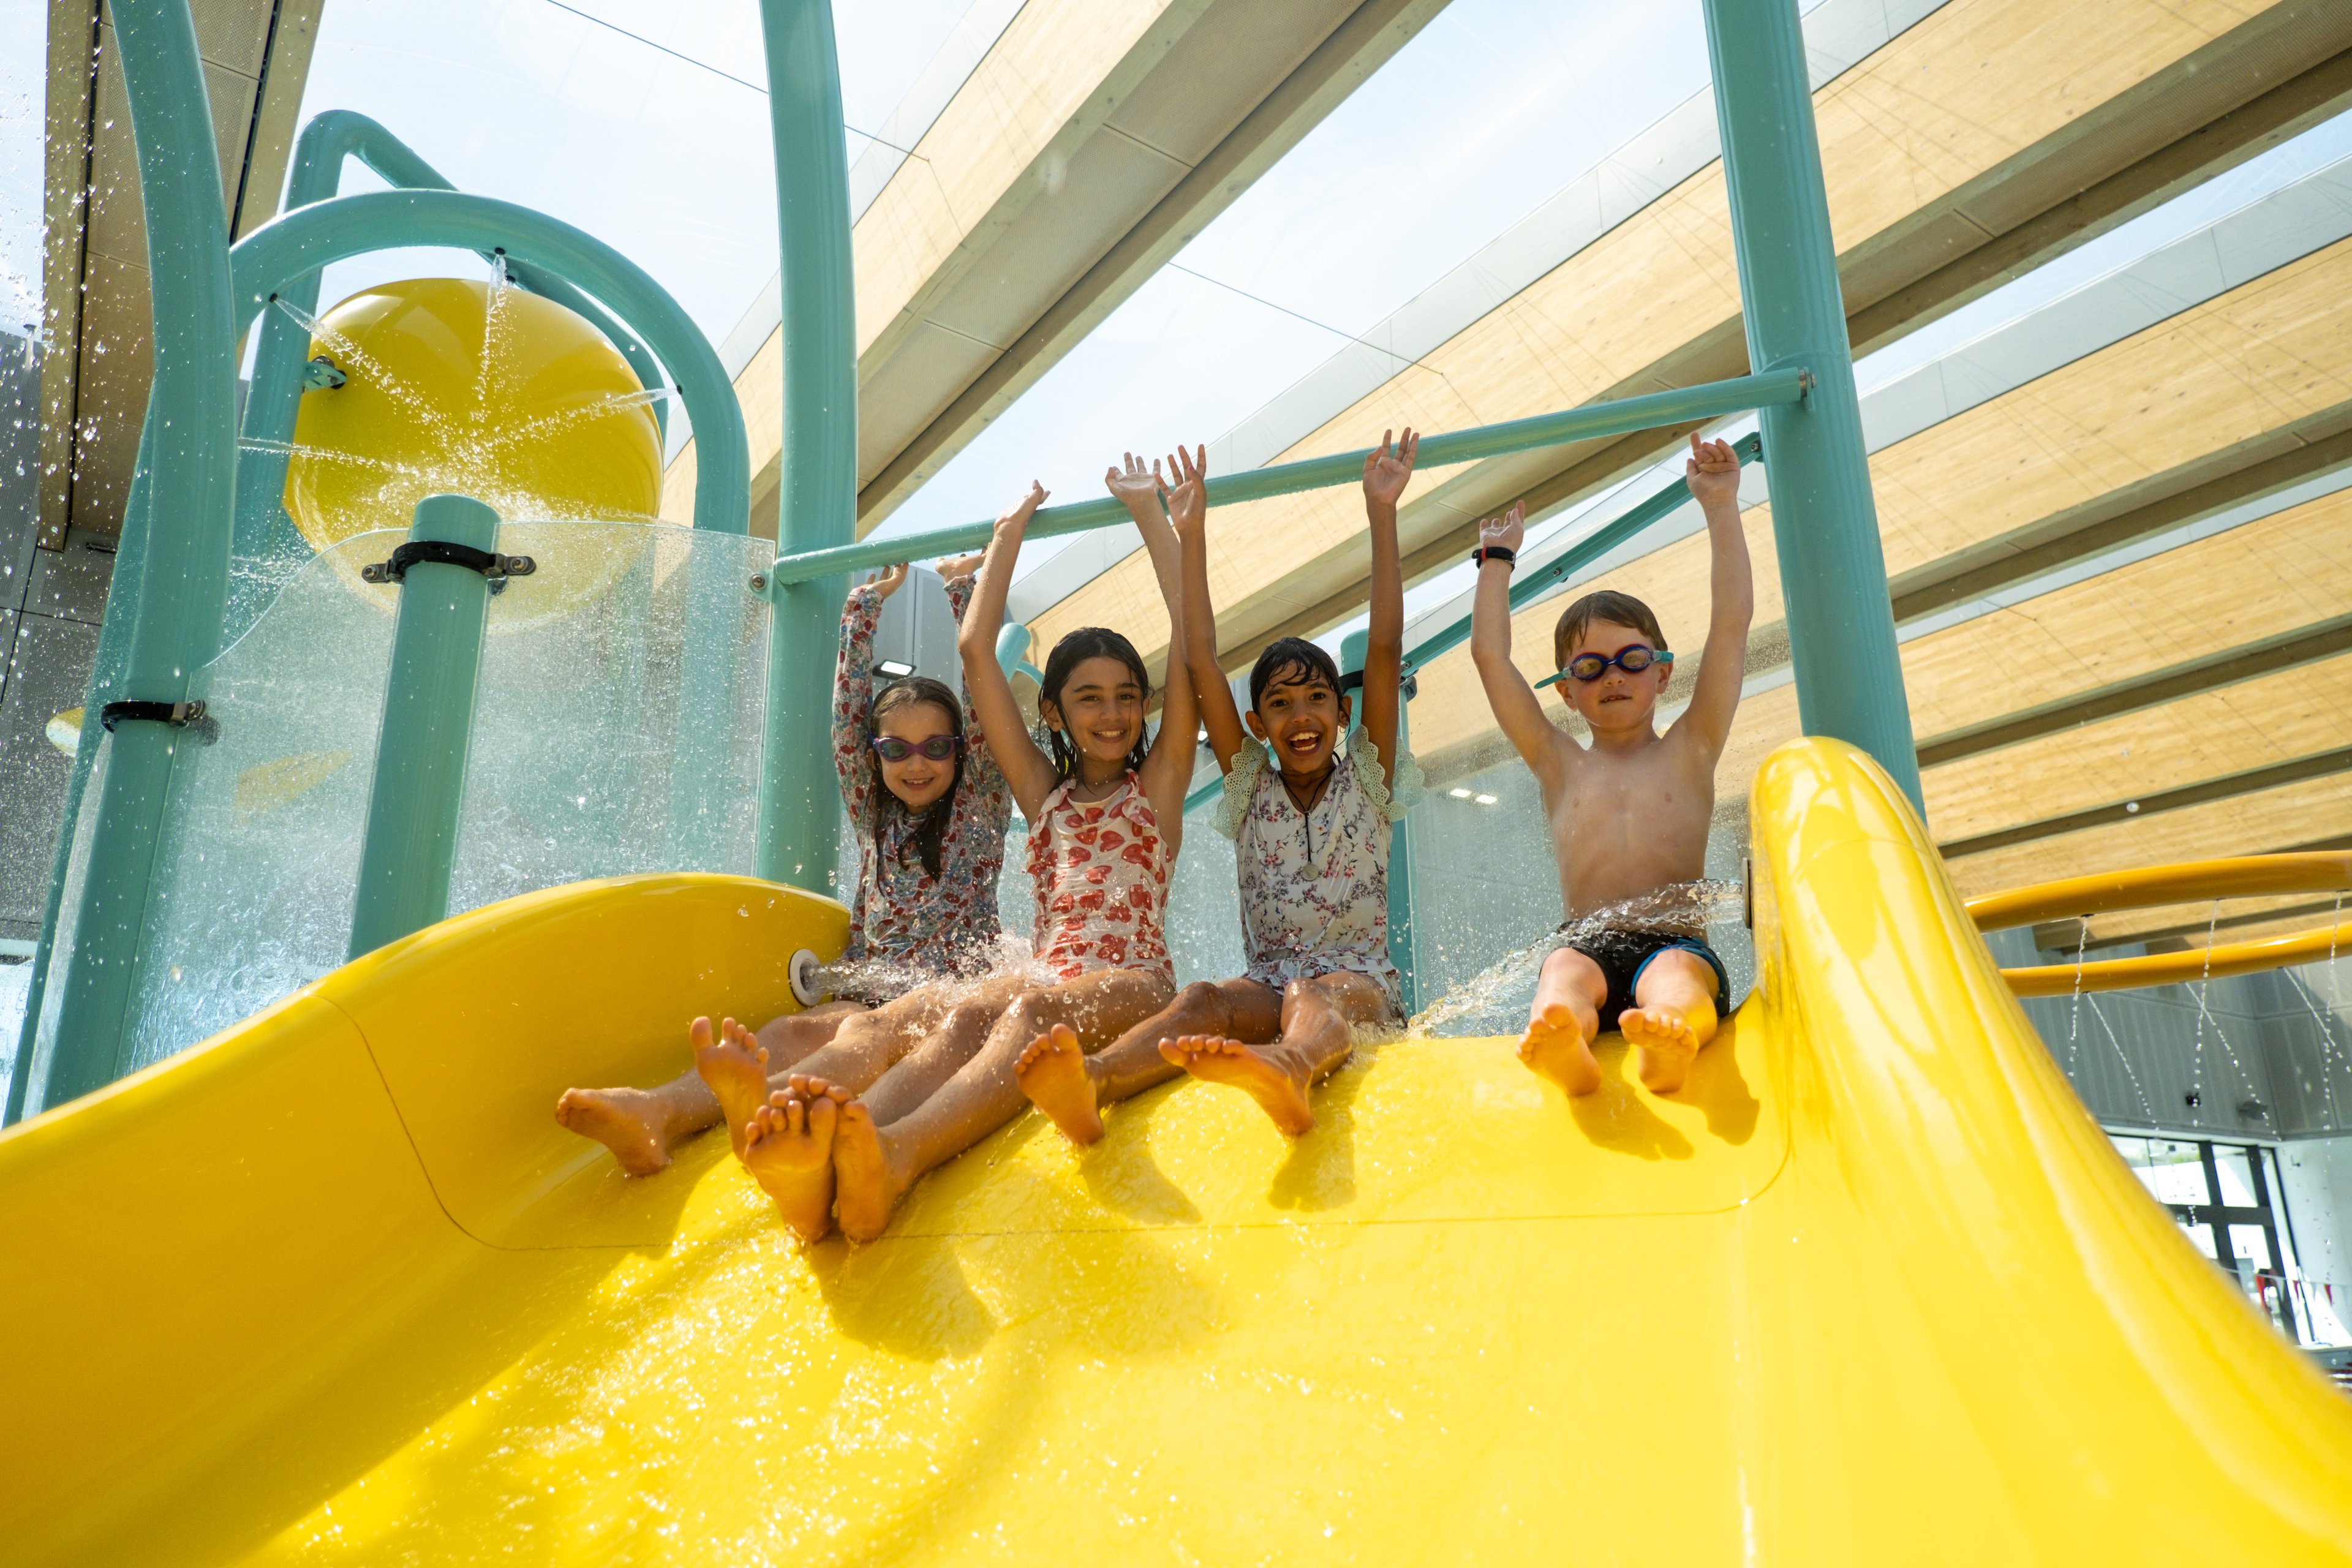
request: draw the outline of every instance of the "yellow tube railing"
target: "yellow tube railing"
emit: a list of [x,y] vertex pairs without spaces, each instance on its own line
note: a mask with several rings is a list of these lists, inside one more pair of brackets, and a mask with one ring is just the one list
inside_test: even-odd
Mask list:
[[[2008,890],[1969,900],[1967,907],[1980,931],[1995,931],[2046,921],[2217,899],[2314,892],[2352,893],[2352,851],[2244,857],[2095,874]],[[2309,931],[2182,952],[2078,963],[2004,969],[2004,976],[2021,997],[2107,991],[2247,973],[2327,958],[2352,947],[2352,920]]]

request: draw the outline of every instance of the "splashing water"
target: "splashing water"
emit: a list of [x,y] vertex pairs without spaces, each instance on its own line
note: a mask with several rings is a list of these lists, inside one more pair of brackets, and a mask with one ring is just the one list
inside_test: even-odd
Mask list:
[[1405,1032],[1432,1036],[1499,1007],[1517,990],[1528,985],[1546,957],[1556,949],[1612,931],[1651,931],[1678,934],[1701,933],[1708,925],[1738,921],[1745,904],[1745,889],[1738,882],[1713,879],[1675,884],[1592,910],[1511,951],[1406,1022]]
[[[940,979],[935,969],[877,956],[818,965],[813,973],[815,993],[837,999],[877,997],[894,998]],[[1056,978],[1034,959],[1029,940],[1010,932],[1000,932],[990,963],[978,973],[949,983],[946,999],[951,1005],[987,981],[1015,973],[1038,985],[1052,985]]]

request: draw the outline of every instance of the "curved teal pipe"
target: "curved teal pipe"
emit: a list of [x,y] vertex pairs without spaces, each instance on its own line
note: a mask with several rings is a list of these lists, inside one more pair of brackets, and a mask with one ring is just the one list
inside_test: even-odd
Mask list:
[[733,387],[707,340],[658,283],[619,252],[572,226],[512,203],[447,190],[411,189],[339,197],[290,211],[250,233],[232,249],[234,312],[238,331],[249,325],[281,288],[349,257],[395,247],[446,246],[503,253],[512,261],[560,276],[607,305],[668,368],[696,435],[698,458],[694,527],[739,535],[747,532],[750,484],[746,437]]

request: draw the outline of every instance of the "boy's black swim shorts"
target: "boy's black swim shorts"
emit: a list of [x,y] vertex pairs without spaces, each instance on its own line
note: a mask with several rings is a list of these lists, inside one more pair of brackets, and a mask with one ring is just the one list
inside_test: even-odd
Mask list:
[[1705,941],[1679,932],[1634,930],[1610,930],[1563,943],[1591,959],[1602,971],[1610,988],[1599,1013],[1601,1029],[1615,1030],[1620,1014],[1637,1005],[1633,993],[1643,972],[1657,953],[1671,950],[1687,951],[1705,960],[1717,978],[1715,1004],[1719,1016],[1727,1017],[1731,1010],[1727,973],[1719,957]]

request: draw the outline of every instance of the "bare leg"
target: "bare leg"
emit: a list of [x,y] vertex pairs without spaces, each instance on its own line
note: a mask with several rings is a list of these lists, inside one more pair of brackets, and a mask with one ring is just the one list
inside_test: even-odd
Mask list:
[[1670,949],[1656,953],[1643,969],[1635,988],[1636,1007],[1622,1013],[1619,1025],[1629,1043],[1642,1048],[1637,1072],[1643,1085],[1658,1094],[1674,1093],[1682,1087],[1696,1052],[1714,1037],[1719,1023],[1715,1001],[1717,983],[1714,970],[1699,956],[1685,950]]
[[868,1106],[855,1100],[843,1108],[835,1141],[837,1214],[842,1231],[855,1239],[870,1239],[884,1230],[895,1203],[918,1177],[1003,1125],[1026,1105],[1013,1067],[1024,1048],[1056,1025],[1066,1026],[1082,1039],[1104,1040],[1130,1028],[1170,1003],[1170,987],[1160,976],[1139,971],[1112,970],[1095,973],[1048,989],[1023,992],[991,1028],[979,1053],[923,1103],[884,1127]]
[[854,1095],[863,1093],[942,1026],[950,1011],[960,1005],[989,1008],[992,1017],[1031,984],[1024,975],[1015,973],[990,976],[975,983],[944,982],[928,984],[844,1026],[831,1044],[798,1063],[794,1071],[846,1088]]
[[978,1054],[1003,1012],[1002,1008],[965,1004],[950,1010],[937,1029],[858,1098],[878,1125],[887,1127],[926,1102]]
[[[567,1129],[606,1144],[628,1174],[646,1176],[667,1166],[675,1144],[722,1121],[721,1107],[696,1070],[691,1069],[653,1090],[626,1088],[568,1089],[559,1100],[555,1116]],[[782,1070],[822,1047],[849,1016],[866,1011],[860,1004],[831,1003],[769,1021],[758,1034],[782,1084]],[[708,1020],[701,1020],[706,1040],[709,1035]]]
[[1559,948],[1548,956],[1543,964],[1528,1025],[1518,1044],[1518,1058],[1533,1070],[1552,1081],[1571,1096],[1592,1093],[1600,1087],[1601,1074],[1590,1046],[1601,1028],[1597,1011],[1609,992],[1606,978],[1594,960],[1572,949]]
[[740,1157],[760,1185],[777,1204],[781,1216],[804,1246],[818,1241],[831,1229],[835,1185],[832,1153],[840,1105],[847,1099],[847,1091],[804,1077],[805,1091],[780,1091],[755,1110],[746,1128]]
[[1163,1045],[1182,1036],[1216,1036],[1255,1042],[1273,1040],[1281,1030],[1281,997],[1269,987],[1244,977],[1219,983],[1198,982],[1184,987],[1171,1005],[1093,1055],[1085,1055],[1076,1036],[1066,1027],[1050,1030],[1032,1042],[1014,1064],[1022,1091],[1075,1142],[1088,1145],[1103,1136],[1098,1107],[1126,1098],[1176,1075],[1182,1068],[1162,1054]]
[[1378,984],[1360,974],[1339,972],[1291,983],[1283,994],[1278,1041],[1260,1047],[1227,1037],[1186,1037],[1162,1047],[1163,1054],[1196,1077],[1242,1089],[1258,1103],[1283,1131],[1295,1138],[1311,1130],[1315,1122],[1307,1092],[1315,1082],[1342,1063],[1352,1051],[1352,1026],[1390,1017],[1387,994]]

